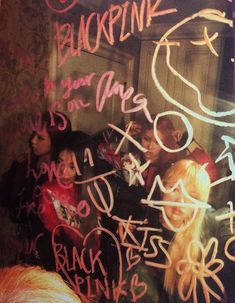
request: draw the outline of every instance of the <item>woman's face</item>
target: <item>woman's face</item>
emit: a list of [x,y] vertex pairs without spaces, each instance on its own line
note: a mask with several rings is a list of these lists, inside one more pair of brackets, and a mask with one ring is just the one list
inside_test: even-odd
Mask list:
[[[172,206],[166,205],[168,206],[164,206],[164,210],[167,217],[170,222],[174,227],[178,228],[184,224],[186,224],[192,217],[193,213],[195,209],[191,207],[186,207],[178,205],[176,206]],[[189,201],[189,198],[185,196],[179,186],[172,191],[172,192],[163,194],[163,201],[177,202],[184,203],[191,202],[193,201]],[[188,193],[191,197],[196,198],[194,192],[190,191],[188,191]],[[169,190],[173,185],[172,186],[168,184],[165,187]]]
[[75,180],[76,175],[76,171],[73,158],[75,157],[75,156],[74,152],[67,150],[63,150],[65,151],[61,151],[59,155],[58,160],[59,168],[58,166],[59,172],[59,178],[61,183],[67,185],[73,183]]
[[[144,153],[144,157],[147,162],[149,159],[151,164],[156,163],[160,156],[162,149],[158,143],[157,142],[154,135],[153,129],[149,129],[145,131],[144,131],[141,137],[141,143],[144,148],[148,150]],[[161,141],[163,138],[163,137],[160,131],[158,131],[158,135]]]
[[35,131],[30,141],[33,153],[37,156],[42,156],[50,154],[51,150],[51,148],[52,142],[51,144],[51,139],[45,127],[41,130],[36,132]]

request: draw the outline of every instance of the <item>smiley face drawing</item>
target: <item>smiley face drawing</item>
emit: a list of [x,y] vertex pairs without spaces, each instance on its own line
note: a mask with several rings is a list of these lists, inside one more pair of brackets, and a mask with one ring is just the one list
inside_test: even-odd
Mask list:
[[[155,49],[152,61],[151,70],[152,78],[156,87],[164,98],[165,100],[174,105],[179,109],[188,114],[204,122],[215,125],[223,127],[235,127],[235,123],[218,120],[218,118],[221,118],[234,115],[235,113],[235,108],[228,111],[218,112],[211,110],[205,106],[202,99],[202,95],[198,87],[183,76],[171,65],[171,47],[179,46],[179,42],[172,42],[171,38],[172,34],[187,23],[193,20],[200,18],[217,22],[222,23],[232,28],[232,20],[226,18],[224,13],[219,10],[213,9],[204,9],[184,19],[169,29],[161,38],[158,42],[156,42],[157,45]],[[174,99],[172,95],[162,86],[158,77],[157,72],[158,70],[156,61],[157,61],[161,47],[166,47],[166,56],[165,58],[167,66],[170,72],[181,81],[185,85],[192,90],[192,94],[196,96],[197,107],[201,109],[201,113],[193,111],[192,109],[187,106],[183,104],[178,100]],[[198,45],[207,45],[211,52],[216,56],[218,55],[213,45],[213,41],[217,38],[218,34],[216,33],[211,36],[209,36],[207,32],[207,28],[205,26],[203,35],[204,39],[200,41],[191,41],[191,44]]]

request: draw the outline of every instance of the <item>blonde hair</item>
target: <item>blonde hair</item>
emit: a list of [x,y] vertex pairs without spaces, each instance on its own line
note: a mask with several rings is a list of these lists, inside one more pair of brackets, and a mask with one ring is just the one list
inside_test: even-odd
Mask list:
[[16,265],[12,267],[0,268],[0,303],[69,303],[81,303],[80,299],[75,293],[64,281],[60,275],[54,272],[49,272],[37,266],[28,266]]
[[[166,184],[170,183],[175,184],[180,178],[182,181],[184,186],[189,194],[192,189],[194,193],[194,198],[203,202],[207,203],[209,197],[210,187],[210,179],[205,169],[199,164],[192,160],[182,160],[178,161],[166,171],[163,179],[163,183]],[[174,237],[168,249],[168,252],[172,262],[170,267],[166,269],[165,273],[164,282],[164,286],[167,291],[172,294],[176,287],[178,282],[179,277],[176,270],[177,262],[185,258],[186,258],[187,248],[185,245],[189,245],[192,241],[199,241],[200,239],[201,229],[204,217],[205,211],[206,210],[198,208],[196,216],[194,220],[188,228],[182,231],[177,232]],[[199,252],[198,248],[194,244],[192,255],[195,261],[199,256]],[[186,278],[185,288],[189,285],[193,274],[189,272]]]

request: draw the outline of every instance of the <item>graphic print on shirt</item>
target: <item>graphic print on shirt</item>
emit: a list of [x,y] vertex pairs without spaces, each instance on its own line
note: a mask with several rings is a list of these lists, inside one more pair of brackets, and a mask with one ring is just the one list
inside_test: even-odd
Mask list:
[[63,204],[56,198],[51,190],[47,189],[47,190],[50,195],[52,199],[52,202],[56,212],[58,219],[59,219],[64,222],[68,225],[73,226],[71,227],[79,228],[80,224],[80,220],[75,207],[71,205],[65,205]]

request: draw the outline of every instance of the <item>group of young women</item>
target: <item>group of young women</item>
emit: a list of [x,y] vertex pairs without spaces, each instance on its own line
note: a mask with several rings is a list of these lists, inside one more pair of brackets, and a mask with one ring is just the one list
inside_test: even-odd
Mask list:
[[[232,237],[229,220],[216,221],[216,217],[228,213],[227,209],[213,211],[207,204],[210,192],[210,183],[216,179],[217,172],[214,163],[208,154],[198,146],[186,154],[169,153],[160,147],[155,138],[152,124],[147,122],[142,124],[136,138],[147,152],[134,150],[130,155],[116,155],[115,161],[105,161],[105,155],[97,155],[97,150],[102,150],[95,139],[80,131],[72,131],[70,122],[64,114],[55,112],[47,112],[41,115],[41,126],[35,130],[29,141],[30,150],[29,157],[22,162],[14,162],[11,168],[3,177],[1,183],[1,204],[8,209],[12,220],[18,224],[19,243],[28,241],[35,244],[30,252],[20,248],[16,262],[38,264],[50,270],[56,270],[55,262],[51,240],[52,234],[64,245],[72,248],[76,247],[82,250],[82,239],[94,229],[87,246],[95,252],[102,251],[102,257],[110,280],[116,280],[115,268],[116,264],[112,255],[113,245],[97,227],[107,228],[118,238],[122,246],[123,266],[128,265],[125,261],[128,239],[123,239],[123,227],[118,219],[127,220],[131,217],[133,221],[145,223],[153,233],[160,232],[154,236],[160,238],[167,245],[159,247],[164,254],[160,254],[159,248],[152,252],[153,245],[139,251],[139,261],[130,269],[124,268],[126,282],[134,273],[138,273],[139,280],[147,284],[146,291],[139,297],[138,302],[207,302],[232,302],[234,283],[231,278],[233,273],[233,258],[227,258],[225,251],[227,241]],[[164,117],[159,119],[157,126],[158,134],[164,145],[172,149],[178,148],[182,143],[182,136],[175,130],[171,121]],[[100,206],[107,197],[114,201],[113,206],[110,210]],[[152,262],[157,256],[159,266],[152,266],[145,261],[150,254]],[[142,172],[137,171],[139,165],[132,167],[133,157],[140,166],[147,165]],[[130,224],[131,233],[138,233],[138,224]],[[131,302],[132,298],[121,296],[117,302]],[[130,185],[130,178],[133,174],[139,174],[139,178],[135,178],[135,183]],[[100,295],[96,302],[111,302],[106,298]],[[229,256],[234,256],[235,248],[230,244]],[[83,288],[83,300],[88,290]],[[218,263],[215,269],[208,268]],[[107,173],[107,177],[96,177]],[[118,168],[111,165],[118,162]],[[109,175],[113,170],[117,171]],[[98,205],[95,201],[101,201]]]

